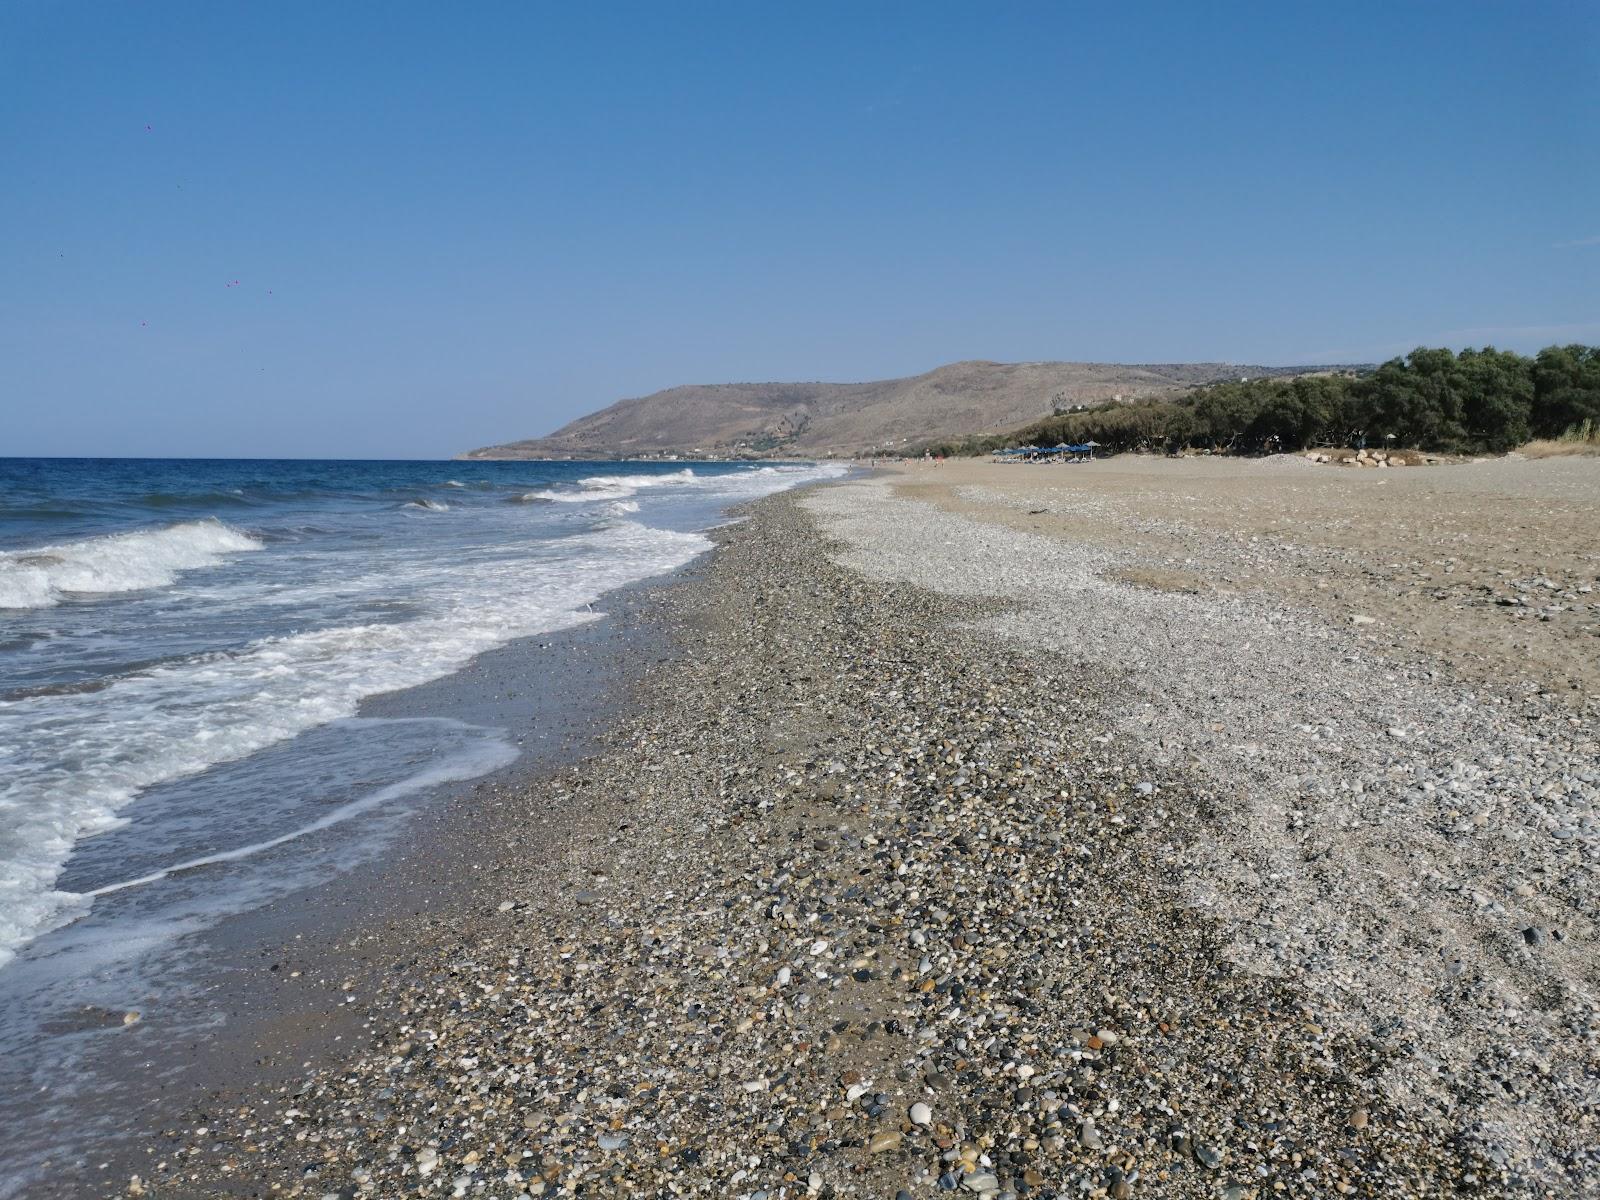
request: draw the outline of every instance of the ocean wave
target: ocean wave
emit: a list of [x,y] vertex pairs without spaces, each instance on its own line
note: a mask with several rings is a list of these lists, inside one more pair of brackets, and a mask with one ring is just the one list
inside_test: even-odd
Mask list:
[[450,511],[450,506],[444,503],[425,498],[407,501],[403,507],[408,508],[439,512]]
[[525,498],[564,503],[592,503],[605,500],[625,499],[635,494],[637,489],[623,486],[599,487],[565,491],[557,489],[547,489],[528,493]]
[[580,479],[575,489],[569,490],[555,488],[529,493],[536,498],[565,503],[589,503],[612,500],[624,500],[635,495],[641,489],[658,486],[691,484],[700,479],[692,470],[687,468],[680,471],[662,474],[612,475],[593,476]]
[[[178,862],[121,882],[103,885],[81,893],[61,893],[81,902],[157,882],[204,867],[240,861],[339,824],[411,794],[439,784],[473,779],[516,761],[520,753],[503,735],[495,736],[497,731],[481,730],[491,735],[478,743],[468,745],[398,781],[329,810],[308,823],[281,834],[233,848]],[[427,718],[417,722],[354,719],[346,723],[352,728],[420,723],[442,724],[468,730],[476,728],[450,719]]]
[[716,476],[698,477],[690,467],[675,472],[656,474],[618,475],[603,475],[582,478],[579,482],[584,488],[603,489],[622,487],[635,489],[655,486],[680,485],[702,478],[716,478]]
[[0,609],[33,609],[54,606],[70,594],[110,594],[172,586],[180,572],[219,565],[228,554],[261,549],[261,541],[213,519],[171,525],[167,528],[104,536],[0,554]]
[[131,507],[161,509],[178,507],[193,508],[209,508],[223,506],[250,506],[252,502],[240,488],[231,490],[199,492],[150,492],[131,498],[125,502]]
[[0,836],[0,966],[22,944],[87,912],[90,899],[55,888],[63,866],[79,839],[119,827],[121,810],[146,789],[239,759],[332,721],[353,716],[369,695],[412,687],[455,672],[477,655],[516,638],[568,628],[598,618],[591,605],[612,589],[680,567],[711,546],[704,536],[621,522],[564,543],[561,557],[494,558],[465,569],[460,562],[407,584],[430,598],[430,613],[409,621],[343,625],[259,640],[233,653],[201,655],[122,678],[97,691],[33,696],[4,704],[6,747],[0,754],[0,805],[18,817]]

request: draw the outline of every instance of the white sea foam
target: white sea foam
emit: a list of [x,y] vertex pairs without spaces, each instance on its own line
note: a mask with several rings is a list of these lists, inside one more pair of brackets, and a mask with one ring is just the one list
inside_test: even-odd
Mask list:
[[621,475],[606,475],[586,477],[579,481],[584,488],[599,490],[604,489],[627,488],[631,490],[659,486],[683,485],[701,479],[717,480],[731,478],[730,475],[697,477],[692,468],[686,468],[675,472],[655,474]]
[[840,477],[849,469],[841,464],[795,465],[763,467],[726,473],[698,474],[691,468],[669,473],[632,475],[599,475],[582,478],[575,489],[566,490],[555,488],[529,493],[524,497],[568,503],[591,503],[628,500],[646,489],[660,487],[688,488],[700,493],[753,498],[803,483]]
[[[492,737],[457,750],[438,762],[401,780],[334,808],[305,825],[271,838],[177,863],[139,877],[99,887],[77,896],[81,901],[156,883],[173,875],[207,866],[246,859],[287,843],[343,823],[361,814],[422,790],[444,783],[472,779],[515,761],[519,753],[513,745],[499,737]],[[448,719],[426,718],[427,722],[469,729],[475,728]],[[357,728],[365,723],[358,720],[348,723]]]
[[731,476],[697,477],[691,468],[671,473],[642,475],[609,475],[580,478],[576,490],[549,489],[530,494],[537,498],[570,503],[591,503],[608,500],[623,500],[633,496],[642,489],[653,487],[691,484],[702,478],[719,479]]
[[404,507],[420,509],[429,511],[444,512],[450,510],[450,506],[444,503],[425,498],[407,502]]
[[477,654],[518,637],[567,628],[595,618],[588,606],[615,587],[680,567],[711,545],[703,535],[659,530],[626,521],[545,547],[544,556],[480,558],[471,565],[426,562],[409,578],[397,571],[387,582],[394,593],[427,597],[431,615],[403,623],[341,626],[257,641],[237,653],[204,655],[122,678],[95,692],[0,701],[0,810],[12,815],[0,830],[0,965],[37,934],[76,918],[90,901],[54,888],[62,866],[78,839],[116,827],[120,810],[145,789],[238,759],[335,719],[352,716],[365,696],[420,684],[455,671]]
[[603,500],[625,499],[635,494],[633,489],[621,487],[615,488],[599,488],[570,491],[562,491],[555,489],[548,489],[526,494],[528,498],[567,503],[591,503]]
[[0,554],[0,609],[29,609],[56,606],[66,595],[118,593],[171,586],[180,572],[216,566],[229,554],[261,549],[259,541],[214,519],[172,525],[165,528],[104,536]]

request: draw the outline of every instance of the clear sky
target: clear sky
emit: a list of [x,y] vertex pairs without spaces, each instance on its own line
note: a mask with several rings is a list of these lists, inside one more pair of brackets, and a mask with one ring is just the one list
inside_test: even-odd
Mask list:
[[1532,348],[1600,338],[1600,4],[1586,3],[1060,4],[357,3],[7,0],[0,8],[0,454],[444,456],[475,445],[540,434],[615,399],[689,381],[890,378],[963,358],[1296,363],[1379,359],[1421,343]]

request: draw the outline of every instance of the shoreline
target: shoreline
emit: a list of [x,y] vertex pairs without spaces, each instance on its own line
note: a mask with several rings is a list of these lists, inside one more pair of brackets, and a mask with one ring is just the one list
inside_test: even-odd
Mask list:
[[[474,859],[495,798],[592,752],[599,732],[615,718],[633,681],[671,655],[646,616],[661,594],[699,571],[698,560],[663,577],[646,579],[606,594],[602,620],[517,640],[484,653],[451,676],[363,701],[357,718],[400,719],[443,712],[506,730],[522,751],[514,762],[466,780],[433,786],[407,802],[403,815],[355,865],[186,936],[183,971],[134,1002],[140,1020],[72,1051],[71,1070],[85,1070],[104,1092],[76,1102],[62,1115],[104,1135],[82,1146],[74,1163],[55,1156],[26,1165],[26,1176],[8,1164],[0,1194],[121,1194],[131,1174],[148,1174],[184,1115],[201,1111],[245,1077],[256,1090],[285,1086],[310,1062],[332,1061],[366,1035],[350,997],[382,974],[375,961],[391,952],[411,922],[427,924],[463,901],[461,882],[479,868]],[[94,1036],[95,1028],[120,1024],[121,1009],[101,1020],[87,1013],[81,1030],[58,1020],[55,1030]]]
[[[499,796],[496,855],[453,911],[407,927],[416,950],[355,1005],[372,1042],[307,1071],[281,1094],[245,1085],[176,1130],[167,1170],[132,1189],[154,1195],[725,1195],[760,1200],[805,1196],[1163,1196],[1579,1194],[1593,1187],[1594,1119],[1581,1083],[1593,1042],[1574,1032],[1593,1010],[1586,892],[1549,857],[1588,847],[1594,786],[1577,775],[1539,808],[1581,825],[1576,841],[1535,843],[1508,828],[1517,855],[1546,855],[1537,898],[1514,898],[1506,860],[1477,858],[1480,835],[1441,837],[1422,795],[1385,794],[1386,761],[1358,769],[1361,823],[1313,788],[1300,809],[1274,808],[1276,786],[1301,778],[1258,749],[1299,743],[1273,723],[1307,700],[1359,725],[1375,679],[1397,703],[1461,688],[1452,671],[1426,672],[1427,645],[1391,645],[1274,594],[1271,571],[1244,588],[1221,587],[1238,562],[1220,554],[1192,566],[1182,588],[1121,578],[1129,565],[1167,569],[1136,530],[1099,551],[1071,530],[1034,530],[1038,497],[983,495],[995,482],[915,470],[759,500],[690,581],[664,589],[656,625],[677,648],[670,668],[643,679],[595,755]],[[1527,712],[1496,709],[1474,727],[1510,749],[1543,727],[1577,751],[1594,740],[1584,712],[1551,695]],[[1279,671],[1308,649],[1364,670],[1324,687],[1283,687]],[[1188,675],[1153,653],[1152,636],[1195,637],[1221,637]],[[1141,481],[1128,501],[1076,513],[1106,532],[1153,503]],[[1370,953],[1399,1020],[1373,1019],[1360,966]],[[546,822],[570,818],[562,847],[529,864]],[[1515,904],[1564,937],[1523,945]],[[1392,892],[1454,865],[1455,892]],[[1255,621],[1271,632],[1273,660],[1249,654]],[[934,504],[894,497],[911,485],[943,491]],[[1468,885],[1492,891],[1491,907],[1473,915]],[[1439,913],[1459,922],[1450,944],[1437,939]],[[1178,499],[1210,484],[1177,474]],[[1488,832],[1527,814],[1493,809]],[[1217,773],[1238,760],[1257,774]]]

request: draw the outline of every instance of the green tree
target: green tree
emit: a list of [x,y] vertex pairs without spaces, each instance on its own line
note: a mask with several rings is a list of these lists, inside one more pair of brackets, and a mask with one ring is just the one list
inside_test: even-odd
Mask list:
[[1554,438],[1586,420],[1600,422],[1600,348],[1577,345],[1549,347],[1539,352],[1533,363],[1534,398],[1530,423],[1534,436]]

